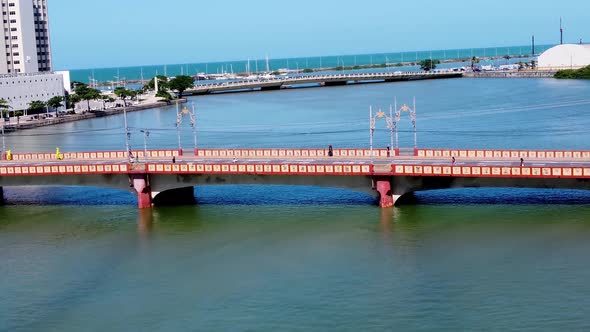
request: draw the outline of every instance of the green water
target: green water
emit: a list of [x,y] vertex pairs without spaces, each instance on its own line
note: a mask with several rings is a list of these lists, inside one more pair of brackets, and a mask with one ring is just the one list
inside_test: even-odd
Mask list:
[[[0,207],[0,330],[5,331],[309,331],[441,331],[475,330],[580,331],[590,330],[590,264],[590,192],[570,191],[487,189],[462,189],[416,193],[418,205],[379,210],[371,196],[337,189],[279,186],[196,187],[197,207],[163,208],[139,214],[132,194],[98,188],[4,188],[8,206]],[[200,147],[353,147],[368,146],[368,105],[387,107],[397,95],[399,103],[417,99],[418,147],[570,149],[590,149],[590,82],[517,79],[460,79],[196,97]],[[114,116],[9,134],[7,144],[15,151],[51,151],[58,145],[63,151],[124,149],[123,117]],[[151,128],[148,148],[173,148],[177,143],[173,106],[129,114],[132,148],[144,146],[140,129]],[[413,134],[407,117],[400,124],[400,145],[411,146]],[[387,146],[389,138],[384,122],[375,133],[375,146]],[[182,129],[182,141],[189,149],[193,141],[189,127]]]
[[590,211],[589,207],[508,205],[434,206],[410,207],[382,211],[371,206],[249,206],[215,206],[162,209],[140,215],[131,207],[9,207],[1,211],[0,233],[1,273],[0,328],[7,331],[24,330],[36,331],[173,330],[231,331],[316,330],[320,331],[399,330],[587,330],[590,326],[588,299],[590,271],[587,261],[590,244]]

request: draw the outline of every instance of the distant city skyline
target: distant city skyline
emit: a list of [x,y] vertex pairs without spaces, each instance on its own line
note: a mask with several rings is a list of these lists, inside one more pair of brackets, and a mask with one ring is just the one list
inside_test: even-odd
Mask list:
[[522,45],[530,44],[530,38],[534,33],[537,44],[559,44],[559,18],[563,19],[564,43],[578,43],[580,38],[589,41],[584,8],[588,7],[584,0],[561,1],[557,9],[555,2],[525,0],[516,2],[500,1],[477,6],[461,1],[445,1],[425,0],[418,3],[412,2],[394,3],[384,0],[370,0],[354,6],[307,0],[290,3],[261,0],[256,1],[198,2],[187,0],[174,0],[163,5],[162,1],[148,0],[142,1],[140,6],[125,1],[103,0],[99,2],[76,2],[48,0],[55,69],[71,69],[225,61],[262,58],[267,54],[272,58],[303,57],[325,55],[353,54]]

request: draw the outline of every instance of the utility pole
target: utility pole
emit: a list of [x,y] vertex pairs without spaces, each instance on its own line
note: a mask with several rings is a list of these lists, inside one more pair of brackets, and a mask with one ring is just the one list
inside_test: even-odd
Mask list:
[[177,100],[176,103],[176,108],[177,118],[177,122],[176,127],[177,125],[178,146],[178,150],[182,152],[181,139],[180,127],[181,121],[181,116],[179,110],[179,105]]
[[560,45],[563,44],[563,30],[562,23],[562,19],[560,16]]
[[140,131],[144,134],[144,159],[146,159],[148,158],[147,143],[147,138],[148,138],[150,133],[149,130],[145,129]]
[[123,104],[124,118],[125,134],[125,138],[126,150],[129,156],[131,153],[129,139],[130,141],[130,135],[127,118],[126,107],[126,103],[124,97],[123,100]]

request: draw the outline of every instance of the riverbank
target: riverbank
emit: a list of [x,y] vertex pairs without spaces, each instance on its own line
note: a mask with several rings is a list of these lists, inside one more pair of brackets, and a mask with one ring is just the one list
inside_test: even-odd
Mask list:
[[[125,112],[133,112],[160,107],[168,106],[172,103],[161,101],[156,102],[151,102],[143,104],[127,106],[128,107],[120,107],[103,110],[79,113],[75,114],[63,115],[58,117],[54,117],[36,120],[31,118],[27,120],[20,120],[16,123],[7,124],[4,128],[5,132],[10,132],[36,128],[71,122],[86,120],[96,118],[121,114]],[[179,103],[183,104],[187,102],[187,98],[182,98],[177,100]],[[175,103],[176,101],[171,102]]]

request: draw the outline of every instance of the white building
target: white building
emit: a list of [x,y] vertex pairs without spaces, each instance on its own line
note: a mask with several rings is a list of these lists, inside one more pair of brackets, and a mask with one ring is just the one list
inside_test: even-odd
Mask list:
[[56,96],[64,96],[65,87],[64,86],[64,75],[56,73],[35,73],[31,74],[7,75],[0,75],[0,99],[4,99],[8,101],[12,111],[21,110],[25,111],[29,108],[29,104],[33,101],[41,101],[45,102]]
[[7,51],[0,51],[0,75],[5,74],[47,72],[52,71],[51,51],[49,33],[49,24],[48,17],[47,0],[0,0],[0,6],[1,10],[0,15],[3,23],[0,32],[0,48]]
[[564,44],[562,45],[558,45],[549,49],[541,54],[538,59],[538,69],[578,69],[590,65],[590,45],[586,44]]

